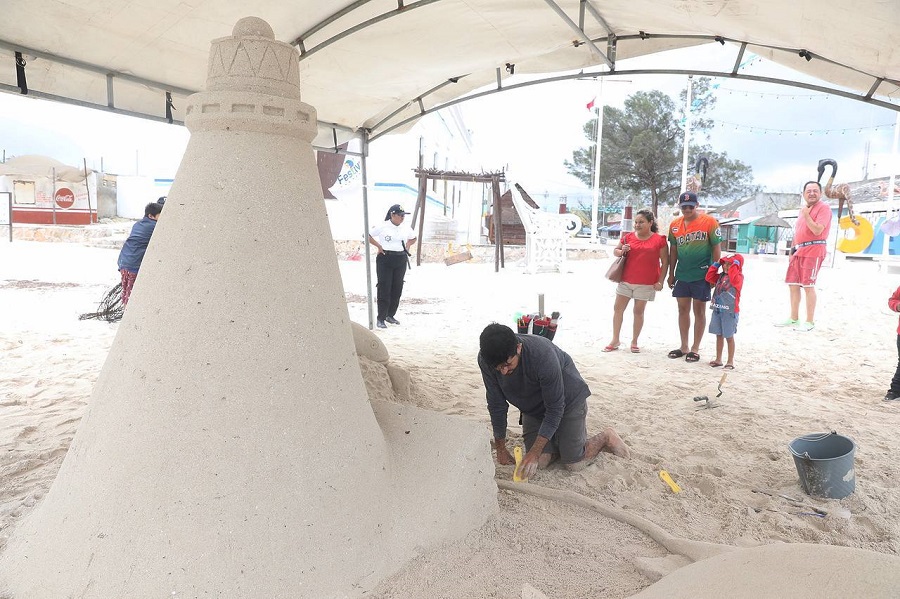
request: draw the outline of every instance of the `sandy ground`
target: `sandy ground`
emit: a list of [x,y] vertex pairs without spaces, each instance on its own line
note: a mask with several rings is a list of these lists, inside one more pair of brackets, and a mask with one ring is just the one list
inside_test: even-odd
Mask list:
[[[589,431],[613,425],[632,449],[631,460],[605,455],[577,474],[554,468],[541,472],[527,484],[566,490],[642,517],[681,537],[745,547],[780,541],[850,546],[896,555],[900,552],[900,495],[896,432],[900,426],[900,406],[882,400],[896,365],[896,315],[887,311],[887,298],[900,283],[900,276],[881,272],[877,263],[838,260],[820,276],[817,328],[806,334],[771,326],[787,315],[787,290],[782,282],[786,259],[747,258],[735,364],[716,408],[699,410],[694,395],[715,395],[723,370],[709,367],[715,338],[705,337],[697,365],[665,357],[678,343],[675,301],[665,292],[649,305],[639,354],[629,353],[631,318],[626,312],[622,351],[601,353],[610,338],[614,285],[602,278],[609,260],[572,261],[572,273],[526,275],[516,263],[495,274],[492,264],[427,264],[408,273],[398,325],[378,333],[391,353],[391,362],[409,370],[413,383],[411,402],[430,409],[484,423],[484,448],[488,452],[490,435],[482,385],[476,362],[478,333],[492,320],[512,324],[514,313],[537,311],[539,293],[544,293],[546,310],[563,314],[555,342],[572,355],[591,388]],[[91,248],[74,243],[0,243],[0,441],[0,545],[49,488],[74,434],[118,325],[76,319],[78,314],[92,310],[107,288],[116,283],[116,250]],[[485,598],[521,596],[525,582],[551,597],[630,597],[656,580],[640,563],[667,555],[666,550],[638,530],[583,508],[500,490],[501,515],[460,542],[429,550],[371,592],[369,596],[396,599],[410,597]],[[799,435],[833,430],[856,440],[857,492],[841,501],[805,497],[787,444]],[[352,320],[367,324],[364,263],[347,261],[340,265]],[[794,496],[829,513],[819,519],[776,495]],[[658,477],[660,469],[667,470],[684,491],[675,495]],[[511,468],[497,466],[497,480],[511,479]],[[520,430],[511,419],[510,439],[516,441]]]

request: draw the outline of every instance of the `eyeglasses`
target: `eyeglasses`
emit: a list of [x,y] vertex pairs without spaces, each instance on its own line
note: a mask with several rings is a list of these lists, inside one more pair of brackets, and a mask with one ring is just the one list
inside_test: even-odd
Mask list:
[[504,362],[496,366],[495,369],[502,374],[505,374],[505,371],[508,371],[514,367],[514,361],[517,359],[518,355],[517,353],[509,358]]

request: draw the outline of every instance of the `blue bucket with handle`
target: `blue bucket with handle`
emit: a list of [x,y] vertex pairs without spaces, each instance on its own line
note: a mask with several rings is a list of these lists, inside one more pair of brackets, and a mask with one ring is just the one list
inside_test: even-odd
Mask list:
[[836,499],[841,499],[853,493],[856,481],[854,463],[856,443],[851,439],[832,431],[828,433],[818,433],[806,435],[793,440],[789,445],[803,490],[812,496]]

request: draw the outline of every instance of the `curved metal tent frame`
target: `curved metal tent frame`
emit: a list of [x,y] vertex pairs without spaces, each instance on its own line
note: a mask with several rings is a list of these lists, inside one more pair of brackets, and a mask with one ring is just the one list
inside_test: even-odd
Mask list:
[[[315,0],[258,0],[252,11],[277,27],[302,33],[278,36],[299,48],[303,81],[311,80],[308,102],[320,109],[318,147],[334,149],[357,133],[371,141],[389,133],[404,130],[422,116],[474,98],[533,85],[569,79],[610,75],[683,74],[760,81],[829,93],[900,112],[900,105],[882,97],[900,96],[900,65],[893,65],[874,26],[890,31],[900,27],[900,5],[893,8],[877,0],[860,0],[851,11],[838,0],[799,0],[788,9],[778,0],[730,0],[727,7],[688,7],[674,0],[605,0],[602,11],[590,0],[356,0],[335,11]],[[159,34],[126,14],[135,4],[126,0],[87,3],[74,17],[56,4],[14,3],[7,11],[7,24],[0,36],[0,73],[6,58],[16,54],[16,72],[25,82],[38,68],[38,84],[28,90],[29,95],[122,114],[181,124],[170,112],[174,102],[202,88],[208,40],[216,34],[228,35],[229,15],[245,13],[244,5],[233,0],[187,7],[176,0],[158,0],[152,8],[142,7],[166,25]],[[736,47],[735,62],[730,70],[656,69],[616,70],[618,60],[711,42]],[[741,61],[747,50],[830,83],[820,85],[741,73]],[[104,79],[105,95],[94,81],[91,95],[63,85],[59,71]],[[832,38],[819,31],[830,15],[842,11],[856,29]],[[426,53],[419,49],[447,29],[449,34],[475,38],[450,49],[438,41]],[[518,67],[519,74],[571,73],[504,85]],[[349,86],[339,79],[353,59],[375,54],[379,60],[346,72]],[[3,82],[0,76],[0,91],[22,93],[22,85]],[[172,55],[168,38],[178,39],[185,51]],[[485,41],[473,25],[481,25],[496,38]],[[33,27],[10,27],[34,15]],[[349,107],[357,97],[370,104],[362,109]],[[174,55],[186,67],[180,70],[169,66]],[[52,34],[64,26],[74,40]],[[126,28],[117,39],[112,29],[118,23]],[[767,19],[779,20],[780,27],[773,33]],[[721,29],[745,34],[728,37],[717,32]],[[198,22],[214,35],[203,37]],[[865,36],[853,36],[856,30],[872,32]],[[670,33],[647,33],[667,29]]]
[[599,72],[583,72],[554,76],[521,83],[508,85],[472,94],[422,110],[420,114],[405,119],[377,132],[373,129],[368,130],[375,133],[370,136],[370,142],[405,126],[426,115],[448,107],[481,97],[531,86],[568,80],[614,76],[663,75],[689,75],[705,77],[725,77],[730,79],[752,81],[794,87],[830,94],[866,103],[895,111],[900,112],[900,105],[877,99],[872,97],[872,90],[884,80],[877,81],[868,93],[856,93],[837,88],[786,79],[721,71],[684,69],[626,69],[622,70]]

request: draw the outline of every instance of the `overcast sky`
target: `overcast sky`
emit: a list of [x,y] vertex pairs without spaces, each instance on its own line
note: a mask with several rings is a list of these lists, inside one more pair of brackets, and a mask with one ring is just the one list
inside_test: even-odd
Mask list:
[[[717,123],[709,139],[715,149],[752,166],[756,180],[769,191],[796,191],[803,182],[816,176],[816,164],[820,158],[835,158],[839,164],[838,181],[854,181],[864,177],[866,143],[870,141],[868,177],[889,175],[895,112],[855,101],[785,86],[720,79],[714,93],[718,102],[711,116]],[[575,148],[586,145],[582,127],[592,117],[585,105],[599,94],[599,82],[589,80],[540,85],[496,94],[461,104],[484,171],[507,167],[509,180],[521,182],[531,195],[553,194],[587,195],[591,192],[566,172],[563,164]],[[189,136],[186,128],[0,93],[0,149],[8,155],[44,154],[74,165],[86,157],[89,167],[109,172],[173,178]],[[687,84],[685,76],[640,76],[629,79],[620,76],[605,79],[602,97],[607,104],[621,107],[626,97],[640,90],[660,89],[677,100],[679,91]],[[731,68],[735,49],[715,45],[678,51],[654,58],[652,66]],[[757,59],[741,69],[755,74],[785,76],[793,72]],[[620,69],[649,67],[650,63],[637,60],[619,62]]]
[[100,169],[102,165],[107,172],[133,175],[138,169],[140,174],[157,178],[173,178],[190,135],[186,128],[59,103],[0,93],[0,150],[9,155],[39,154],[49,156],[68,164],[79,166],[85,158],[89,168]]
[[[852,100],[793,87],[727,79],[715,79],[716,108],[709,116],[717,123],[708,138],[716,151],[724,151],[752,167],[756,181],[770,191],[797,191],[804,181],[817,178],[816,166],[820,158],[834,158],[839,163],[838,181],[854,181],[864,178],[866,143],[870,142],[868,177],[889,176],[896,112]],[[567,174],[562,161],[572,158],[572,150],[587,145],[582,126],[592,117],[585,105],[599,93],[599,82],[576,80],[525,88],[485,97],[463,104],[467,120],[488,167],[508,166],[511,179],[519,180],[533,197],[548,192],[588,193],[579,181]],[[614,76],[607,78],[602,91],[606,104],[622,108],[626,97],[640,90],[658,89],[670,95],[676,103],[687,77],[645,75],[636,77]],[[714,45],[672,52],[661,60],[655,56],[653,64],[643,59],[619,63],[619,69],[658,68],[665,64],[678,69],[689,63],[696,68],[731,68],[735,53],[723,47],[721,60],[706,61],[720,46]],[[756,59],[741,70],[765,76],[802,77],[791,70]],[[900,175],[900,166],[894,162],[895,171]]]

